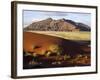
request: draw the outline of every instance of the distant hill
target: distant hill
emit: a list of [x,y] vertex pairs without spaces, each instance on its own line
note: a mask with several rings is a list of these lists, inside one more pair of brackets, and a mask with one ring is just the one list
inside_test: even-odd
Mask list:
[[91,30],[89,26],[85,24],[81,23],[75,22],[71,20],[63,19],[65,18],[61,19],[55,20],[51,18],[47,18],[47,19],[36,22],[34,22],[28,26],[24,28],[24,30],[28,30],[39,31],[90,31]]

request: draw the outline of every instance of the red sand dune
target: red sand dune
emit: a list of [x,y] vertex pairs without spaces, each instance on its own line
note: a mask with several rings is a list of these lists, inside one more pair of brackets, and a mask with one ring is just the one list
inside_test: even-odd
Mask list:
[[[60,44],[61,40],[62,39],[56,39],[58,38],[48,36],[35,33],[29,32],[24,32],[24,37],[23,38],[24,42],[23,46],[24,44],[24,50],[27,51],[32,52],[36,52],[38,54],[44,54],[44,53],[48,48],[49,45],[54,44]],[[36,45],[38,48],[34,50],[33,49],[33,45]]]
[[[28,32],[24,32],[23,37],[23,42],[24,40],[23,45],[25,53],[26,52],[34,52],[38,54],[43,55],[45,54],[46,50],[48,50],[48,47],[53,44],[55,44],[60,45],[63,49],[63,53],[74,55],[76,54],[80,54],[84,53],[82,49],[81,50],[81,46],[77,43],[73,41],[67,40],[61,38],[45,35],[36,33]],[[37,46],[37,48],[33,50],[33,45],[36,46]]]

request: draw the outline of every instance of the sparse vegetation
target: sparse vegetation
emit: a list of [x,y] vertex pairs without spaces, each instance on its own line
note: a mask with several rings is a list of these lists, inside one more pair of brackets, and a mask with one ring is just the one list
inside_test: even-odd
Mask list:
[[[36,41],[34,40],[35,38],[32,40],[31,40],[32,45],[32,50],[31,51],[29,47],[29,52],[28,52],[27,46],[29,46],[30,48],[31,45],[28,45],[26,44],[26,50],[23,52],[25,53],[24,56],[24,62],[25,68],[27,68],[31,66],[31,68],[37,68],[54,67],[69,67],[74,66],[72,67],[77,66],[87,66],[91,65],[90,47],[88,46],[86,46],[88,45],[82,41],[87,40],[91,41],[90,40],[90,32],[43,32],[39,31],[39,33],[48,35],[52,35],[51,37],[53,36],[62,37],[57,44],[57,38],[55,39],[53,39],[54,41],[50,38],[51,40],[49,41],[48,42],[49,38],[44,38],[43,39],[44,35],[42,37],[40,36],[38,36],[38,40],[38,42],[36,38]],[[61,43],[63,40],[63,39],[62,40],[63,37],[66,42],[67,41],[66,45],[64,41],[63,45],[61,44],[59,44],[61,40]],[[79,46],[80,42],[80,41],[83,42],[81,47],[80,44]],[[74,40],[76,40],[77,40],[77,42],[73,42],[75,41]],[[78,44],[78,39],[79,41],[80,39],[79,44]],[[37,45],[35,45],[33,44],[37,43]],[[73,41],[72,42],[70,42],[72,39]],[[85,45],[84,47],[83,45],[84,43]],[[39,41],[40,40],[42,40],[44,41],[40,41]],[[38,31],[35,32],[38,33]],[[27,38],[26,36],[25,40]],[[77,50],[78,48],[79,52]],[[68,39],[70,40],[65,40]],[[39,38],[41,37],[41,39]],[[26,40],[25,44],[26,42],[27,42]],[[35,43],[33,43],[34,41]],[[42,42],[42,44],[40,43]],[[75,45],[77,46],[74,46]]]

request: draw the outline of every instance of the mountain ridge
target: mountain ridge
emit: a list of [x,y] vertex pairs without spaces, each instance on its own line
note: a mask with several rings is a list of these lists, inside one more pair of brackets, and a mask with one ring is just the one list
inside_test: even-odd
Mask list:
[[36,31],[34,30],[39,31],[90,31],[91,30],[89,26],[83,23],[72,21],[74,20],[64,19],[65,18],[54,20],[56,19],[48,18],[43,20],[35,22],[34,22],[28,26],[23,29],[26,30],[31,30]]

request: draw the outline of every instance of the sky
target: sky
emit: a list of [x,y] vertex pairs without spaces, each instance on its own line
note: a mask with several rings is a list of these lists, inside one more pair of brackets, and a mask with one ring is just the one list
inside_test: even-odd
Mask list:
[[89,26],[91,26],[91,14],[89,13],[84,13],[70,12],[62,12],[48,11],[43,11],[29,10],[23,10],[23,26],[25,27],[32,23],[33,22],[39,21],[42,20],[49,18],[55,19],[55,20],[64,18],[67,19],[72,20],[76,22],[81,22]]

